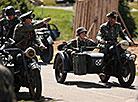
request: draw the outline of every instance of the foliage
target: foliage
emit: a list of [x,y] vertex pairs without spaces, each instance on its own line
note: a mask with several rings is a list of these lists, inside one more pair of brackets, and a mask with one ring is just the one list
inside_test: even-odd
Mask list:
[[133,3],[129,3],[130,8],[133,8],[138,9],[138,2],[131,2]]
[[33,9],[34,6],[27,0],[0,0],[0,10],[2,10],[2,8],[6,8],[8,6],[13,6],[14,8],[19,10],[23,13],[24,13],[30,10],[34,10]]
[[60,33],[61,31],[60,38],[57,40],[68,40],[72,39],[73,29],[73,21],[74,23],[73,18],[74,20],[73,16],[74,18],[74,12],[70,11],[55,9],[44,8],[36,7],[34,11],[34,13],[36,16],[35,20],[36,19],[42,19],[47,17],[51,17],[51,19],[52,19],[50,23],[54,23],[59,29]]
[[43,0],[44,5],[54,5],[52,6],[56,5],[56,4],[55,0]]
[[[136,29],[136,25],[134,19],[131,14],[130,11],[130,7],[128,6],[128,2],[125,0],[119,0],[119,11],[128,29],[132,37],[136,37],[136,34],[134,33]],[[120,20],[119,18],[119,22],[122,22]]]

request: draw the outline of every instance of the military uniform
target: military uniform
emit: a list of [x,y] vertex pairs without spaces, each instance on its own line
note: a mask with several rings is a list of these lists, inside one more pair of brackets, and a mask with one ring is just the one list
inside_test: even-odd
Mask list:
[[[101,25],[100,28],[99,33],[98,31],[97,37],[96,37],[99,42],[102,38],[104,41],[115,41],[116,42],[119,35],[120,35],[121,38],[128,41],[128,42],[132,42],[131,41],[128,37],[123,31],[120,23],[116,22],[115,23],[113,26],[111,26],[109,21],[107,21],[107,22]],[[108,18],[117,18],[117,13],[114,11],[109,13],[106,15]]]
[[[83,46],[90,46],[88,47],[92,46],[96,46],[97,45],[96,42],[91,39],[90,38],[86,40],[87,39],[83,40],[79,38],[76,39],[74,39],[70,41],[67,45],[68,48],[73,48],[71,47],[77,48],[81,48]],[[82,33],[85,32],[86,35],[87,31],[84,27],[79,27],[76,31],[76,36],[78,36]],[[93,49],[92,48],[92,50],[93,50]]]
[[3,31],[4,29],[3,33],[6,38],[6,39],[14,37],[13,36],[14,29],[16,25],[16,23],[17,25],[20,21],[18,17],[13,18],[15,19],[10,20],[6,17],[5,17],[1,19],[0,20],[0,25],[4,27]]
[[[43,19],[42,21],[32,24],[26,24],[22,22],[22,23],[17,24],[14,30],[13,39],[15,40],[16,44],[17,47],[23,49],[25,49],[33,45],[33,44],[37,44],[38,46],[42,45],[42,43],[39,38],[37,34],[35,33],[34,29],[38,28],[42,26],[43,26],[44,22],[43,24]],[[32,16],[32,11],[28,12],[20,16],[21,19],[23,19],[28,16]]]
[[119,37],[119,34],[122,39],[126,39],[125,36],[126,36],[121,27],[121,23],[120,25],[117,21],[114,25],[114,26],[111,27],[109,23],[110,22],[107,22],[105,23],[100,26],[100,29],[97,36],[99,36],[106,41],[117,41],[118,35]]
[[[88,41],[82,40],[81,41],[78,37],[77,39],[74,39],[70,41],[67,45],[68,48],[74,48],[72,47],[77,48],[81,48],[83,46],[89,46],[90,47],[98,45],[96,43],[96,42],[91,39],[86,40]],[[92,48],[92,50],[93,50],[93,49]]]
[[[0,19],[1,33],[1,37],[3,37],[3,35],[6,39],[6,40],[13,37],[13,32],[16,25],[16,23],[17,25],[20,21],[18,17],[15,16],[15,13],[14,7],[10,6],[9,6],[5,9],[6,15],[6,16],[1,19]],[[12,16],[13,14],[15,17],[13,19],[9,19],[8,16]]]

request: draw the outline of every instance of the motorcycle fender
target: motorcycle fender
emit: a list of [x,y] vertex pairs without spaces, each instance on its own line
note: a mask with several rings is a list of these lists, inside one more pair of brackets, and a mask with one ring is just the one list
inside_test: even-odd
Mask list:
[[[69,58],[67,54],[66,54],[62,51],[61,51],[57,53],[55,57],[55,60],[57,56],[60,55],[63,61],[63,65],[64,71],[71,71],[71,67],[69,62]],[[53,68],[55,69],[55,65],[54,66]],[[53,63],[55,64],[55,62]]]
[[39,66],[37,62],[32,62],[34,63],[30,63],[29,66],[32,70],[37,69],[39,69],[40,72],[41,69],[40,64]]
[[126,54],[127,59],[126,57],[126,59],[135,61],[136,59],[136,55],[134,54]]
[[53,40],[50,35],[47,39],[49,45],[52,45],[53,44]]

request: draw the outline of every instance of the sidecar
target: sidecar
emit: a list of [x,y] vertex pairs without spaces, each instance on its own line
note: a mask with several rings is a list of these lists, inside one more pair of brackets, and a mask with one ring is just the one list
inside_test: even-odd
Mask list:
[[99,52],[95,52],[89,51],[78,52],[72,53],[64,51],[59,51],[56,55],[55,57],[54,64],[53,68],[55,69],[55,75],[57,82],[62,83],[65,81],[67,74],[68,73],[74,73],[76,75],[80,75],[93,74],[97,73],[96,74],[102,73],[103,63],[104,54]]

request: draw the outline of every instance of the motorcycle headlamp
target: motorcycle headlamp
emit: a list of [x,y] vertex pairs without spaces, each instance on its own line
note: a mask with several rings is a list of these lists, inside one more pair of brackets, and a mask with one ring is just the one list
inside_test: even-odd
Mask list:
[[44,37],[47,38],[49,37],[50,33],[50,31],[45,31],[44,33]]
[[129,44],[127,40],[123,40],[119,42],[120,45],[123,50],[126,50],[129,46]]
[[25,50],[25,54],[28,58],[32,58],[36,56],[36,51],[31,47],[30,47]]

